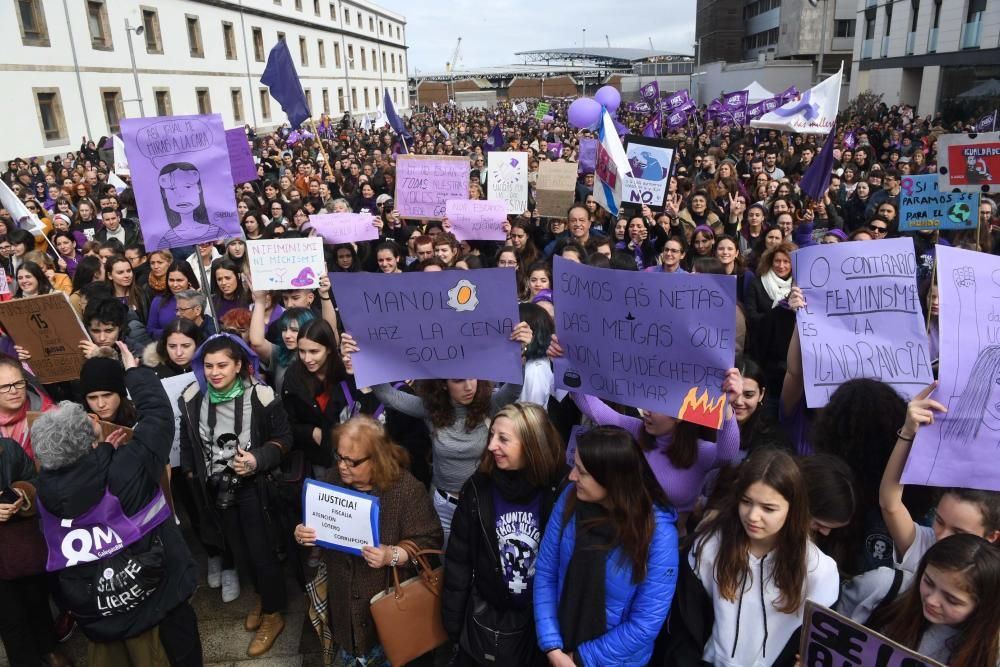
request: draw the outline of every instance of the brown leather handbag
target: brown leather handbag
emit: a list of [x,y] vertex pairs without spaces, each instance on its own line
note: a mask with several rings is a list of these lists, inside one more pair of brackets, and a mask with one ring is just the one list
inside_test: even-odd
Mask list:
[[442,550],[421,550],[412,540],[404,540],[398,546],[405,550],[418,569],[418,575],[400,583],[397,567],[392,568],[393,585],[371,599],[370,611],[375,623],[380,642],[392,667],[399,667],[447,642],[447,634],[444,628],[441,613],[441,593],[443,585],[443,567],[432,569],[426,557],[431,554],[444,555]]

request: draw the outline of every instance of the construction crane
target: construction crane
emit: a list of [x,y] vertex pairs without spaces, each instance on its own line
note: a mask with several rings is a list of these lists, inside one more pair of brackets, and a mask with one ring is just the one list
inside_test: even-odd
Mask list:
[[648,37],[650,48],[651,51],[655,51],[651,37]]
[[607,34],[605,36],[607,48],[611,48],[610,41],[608,36]]
[[[460,58],[460,50],[462,38],[458,36],[457,42],[450,61],[446,63],[446,71],[450,76],[457,67],[459,56]],[[451,92],[449,95],[449,102],[454,96],[454,81],[453,77],[450,77],[451,81]]]

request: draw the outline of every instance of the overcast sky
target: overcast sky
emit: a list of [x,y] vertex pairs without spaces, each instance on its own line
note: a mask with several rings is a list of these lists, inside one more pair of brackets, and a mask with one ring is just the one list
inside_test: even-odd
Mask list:
[[416,67],[423,72],[444,71],[446,62],[450,61],[458,37],[462,37],[459,68],[501,65],[524,62],[514,56],[514,52],[549,48],[580,47],[586,27],[586,46],[606,46],[605,34],[613,47],[648,48],[650,37],[656,50],[693,54],[695,11],[695,0],[559,0],[554,2],[545,0],[419,0],[375,0],[379,5],[405,16],[410,75]]

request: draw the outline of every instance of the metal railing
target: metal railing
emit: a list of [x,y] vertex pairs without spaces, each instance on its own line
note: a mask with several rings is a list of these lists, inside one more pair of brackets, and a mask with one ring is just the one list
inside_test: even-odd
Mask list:
[[909,32],[906,39],[906,46],[905,55],[913,55],[915,50],[916,32]]
[[961,49],[972,49],[980,47],[982,27],[982,19],[977,20],[965,23],[962,30]]
[[938,28],[932,28],[929,32],[928,41],[928,45],[927,50],[930,54],[936,52],[938,40]]
[[862,46],[861,55],[862,59],[871,59],[873,50],[873,39],[864,39]]

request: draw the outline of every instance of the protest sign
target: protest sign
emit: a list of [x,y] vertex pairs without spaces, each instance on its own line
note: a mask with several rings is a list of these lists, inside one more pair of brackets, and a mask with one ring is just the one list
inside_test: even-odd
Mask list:
[[629,135],[626,139],[626,154],[632,174],[623,174],[623,203],[638,206],[646,205],[656,212],[662,210],[671,171],[675,150],[674,143],[652,138]]
[[316,543],[323,547],[360,555],[363,546],[379,546],[379,524],[380,502],[378,497],[307,478],[303,488],[303,522],[306,527],[315,529],[317,533]]
[[529,155],[525,152],[508,152],[494,151],[488,153],[487,191],[489,200],[493,200],[506,202],[506,213],[519,215],[527,211],[528,193],[527,167]]
[[736,277],[710,274],[667,274],[655,272],[609,271],[579,264],[558,257],[554,257],[554,300],[556,311],[556,331],[566,356],[554,361],[555,386],[656,412],[717,429],[722,425],[726,399],[721,387],[727,370],[733,366],[735,354]]
[[807,305],[796,313],[802,356],[803,375],[807,405],[811,408],[822,408],[836,388],[850,379],[869,378],[884,382],[908,399],[933,380],[931,356],[917,289],[915,256],[912,238],[885,239],[876,244],[850,242],[810,246],[796,251],[792,257],[795,282],[802,289]]
[[89,341],[90,337],[65,293],[57,291],[45,295],[0,302],[0,325],[18,346],[24,347],[31,355],[30,368],[42,383],[51,383],[78,379],[84,358],[79,346],[81,341]]
[[539,163],[538,178],[536,185],[536,212],[543,217],[565,217],[567,210],[574,202],[577,177],[577,170],[576,165],[570,163],[546,161]]
[[446,215],[451,226],[451,231],[459,241],[468,240],[480,240],[505,241],[507,236],[504,226],[507,219],[507,203],[501,200],[494,201],[484,200],[447,200],[446,205]]
[[254,162],[244,128],[234,128],[225,130],[226,139],[231,171],[234,184],[240,184],[258,179],[257,168]]
[[939,663],[920,655],[882,635],[844,616],[810,600],[806,600],[800,643],[800,654],[801,667],[844,667],[852,665],[870,667],[945,667]]
[[469,183],[469,159],[461,156],[433,156],[399,155],[397,159],[396,174],[395,206],[401,218],[442,219],[445,213],[445,202],[450,199],[468,199]]
[[357,341],[360,351],[351,356],[358,387],[404,379],[441,378],[464,378],[473,373],[477,379],[519,383],[522,379],[520,347],[509,338],[519,320],[514,271],[507,269],[482,269],[471,272],[443,272],[386,274],[373,281],[370,274],[338,273],[333,281],[333,290],[346,331]]
[[909,231],[931,229],[970,229],[977,225],[978,220],[979,192],[941,192],[938,188],[939,177],[935,173],[926,175],[904,176],[901,180],[899,223],[899,231]]
[[335,213],[331,214],[316,214],[309,216],[309,223],[316,233],[320,235],[327,244],[333,245],[375,240],[379,239],[378,230],[373,223],[373,215],[366,213]]
[[140,222],[147,250],[180,247],[242,235],[236,207],[226,134],[219,114],[122,119],[122,133],[136,198]]
[[325,271],[325,264],[322,238],[317,237],[258,240],[247,241],[247,253],[254,289],[258,290],[313,289],[319,285],[319,278]]
[[931,397],[949,409],[947,413],[935,414],[934,422],[919,429],[904,470],[902,481],[909,484],[1000,490],[1000,477],[997,473],[997,433],[1000,429],[1000,401],[995,380],[1000,374],[1000,257],[984,253],[957,249],[939,245],[936,249],[938,290],[940,311],[938,320],[940,345],[939,386]]
[[956,189],[966,192],[995,192],[1000,186],[1000,131],[975,134],[945,134],[938,137],[937,142],[939,189],[945,193]]
[[535,111],[534,116],[536,120],[541,120],[549,111],[551,107],[551,104],[547,102],[539,102],[536,107]]
[[180,463],[179,439],[180,431],[180,406],[179,399],[184,389],[196,380],[194,373],[185,373],[173,377],[161,379],[161,383],[167,395],[172,407],[174,416],[174,432],[170,456],[170,467],[178,467]]

